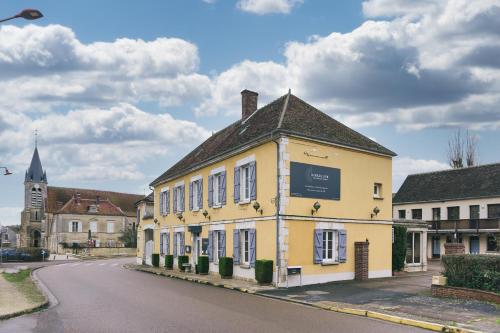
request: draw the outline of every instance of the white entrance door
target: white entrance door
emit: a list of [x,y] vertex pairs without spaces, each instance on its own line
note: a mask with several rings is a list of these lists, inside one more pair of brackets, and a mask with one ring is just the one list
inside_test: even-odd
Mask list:
[[192,261],[193,268],[198,262],[198,258],[200,254],[201,250],[201,239],[198,233],[193,235],[193,240],[192,244],[193,244],[192,253],[192,257],[193,263]]
[[153,240],[148,240],[145,245],[145,264],[151,266],[152,264],[153,243]]

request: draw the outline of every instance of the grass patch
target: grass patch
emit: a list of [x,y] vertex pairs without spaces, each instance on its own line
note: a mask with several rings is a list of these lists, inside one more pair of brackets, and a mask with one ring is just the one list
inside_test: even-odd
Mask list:
[[19,291],[30,301],[36,303],[42,302],[45,300],[44,295],[40,292],[38,288],[34,282],[31,278],[31,268],[26,270],[22,270],[17,273],[13,274],[2,273],[4,279],[9,282],[14,284]]

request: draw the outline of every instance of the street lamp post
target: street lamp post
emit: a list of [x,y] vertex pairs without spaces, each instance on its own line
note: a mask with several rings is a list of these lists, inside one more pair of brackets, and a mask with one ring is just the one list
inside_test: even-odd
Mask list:
[[0,169],[4,169],[5,170],[4,175],[9,176],[7,175],[12,175],[12,172],[9,171],[7,167],[0,166]]
[[0,23],[3,22],[18,18],[23,18],[27,20],[33,20],[38,19],[43,17],[43,15],[39,10],[35,9],[24,9],[24,10],[14,16],[3,19],[0,19]]

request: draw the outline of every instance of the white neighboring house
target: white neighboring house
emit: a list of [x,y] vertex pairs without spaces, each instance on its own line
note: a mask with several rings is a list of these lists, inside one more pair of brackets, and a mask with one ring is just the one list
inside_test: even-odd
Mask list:
[[400,222],[419,220],[427,222],[428,231],[427,240],[427,258],[432,259],[438,259],[445,253],[444,244],[454,242],[463,243],[465,248],[465,253],[478,254],[500,254],[500,163],[473,167],[418,174],[409,175],[393,199],[393,221]]

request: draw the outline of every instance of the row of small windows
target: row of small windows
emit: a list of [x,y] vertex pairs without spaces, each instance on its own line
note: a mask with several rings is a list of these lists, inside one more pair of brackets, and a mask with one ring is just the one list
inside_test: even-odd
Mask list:
[[[233,191],[234,203],[247,203],[252,200],[256,200],[256,162],[253,161],[244,165],[235,167],[234,172],[234,186]],[[227,175],[225,170],[219,170],[208,176],[208,196],[207,201],[208,207],[217,208],[226,205],[226,181]],[[185,211],[185,188],[184,184],[179,184],[172,189],[166,188],[160,192],[160,215],[166,215],[170,213],[170,198],[172,194],[172,208],[174,214]],[[191,180],[189,184],[189,210],[193,211],[197,211],[203,208],[203,177],[198,177]]]
[[[84,232],[83,229],[82,222],[78,221],[70,221],[68,224],[68,232],[74,233],[79,232]],[[98,225],[96,221],[93,221],[89,222],[89,230],[93,233],[99,232],[98,231]],[[115,223],[113,222],[107,222],[106,227],[106,232],[109,233],[114,233],[115,231]],[[87,232],[87,230],[84,231]]]
[[[452,206],[447,208],[447,220],[460,220],[460,206]],[[488,210],[487,214],[488,218],[500,218],[500,204],[489,204],[487,206]],[[469,205],[469,219],[480,219],[479,210],[479,205]],[[418,220],[422,220],[422,209],[411,209],[411,219]],[[432,220],[437,221],[441,220],[441,208],[437,207],[438,208],[432,208]],[[407,219],[405,208],[400,210],[398,210],[398,219]]]

